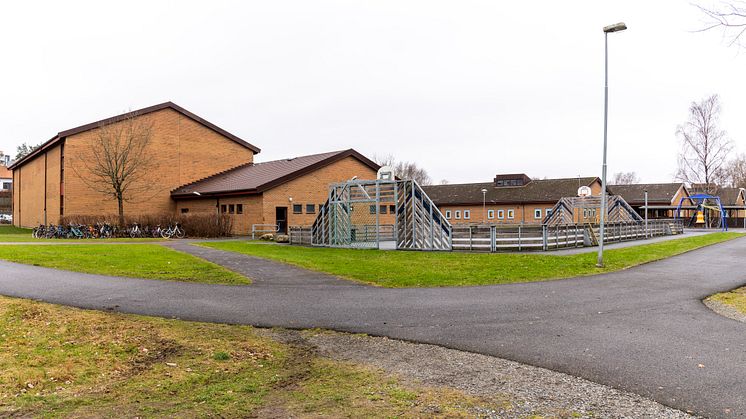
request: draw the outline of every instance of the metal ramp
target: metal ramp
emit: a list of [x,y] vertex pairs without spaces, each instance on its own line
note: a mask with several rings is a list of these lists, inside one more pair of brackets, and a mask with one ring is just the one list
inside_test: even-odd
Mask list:
[[412,180],[354,180],[331,185],[327,202],[321,206],[319,213],[311,228],[311,244],[316,246],[354,248],[398,249],[415,250],[451,250],[451,225],[417,183]]

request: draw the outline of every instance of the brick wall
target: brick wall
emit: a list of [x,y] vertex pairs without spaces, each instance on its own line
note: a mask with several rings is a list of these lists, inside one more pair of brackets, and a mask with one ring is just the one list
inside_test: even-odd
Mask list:
[[[140,185],[147,185],[147,191],[139,194],[135,202],[125,204],[125,215],[171,213],[176,209],[169,192],[177,187],[245,163],[253,161],[253,152],[171,109],[165,109],[141,116],[153,122],[153,131],[148,153],[153,157],[153,164]],[[113,198],[95,191],[83,179],[91,179],[83,161],[90,160],[92,144],[98,133],[95,129],[68,137],[65,141],[64,210],[64,215],[89,215],[93,214],[112,215],[117,213],[117,203]],[[14,170],[14,180],[21,179],[14,198],[21,217],[16,218],[16,225],[32,226],[43,222],[44,194],[44,153]],[[59,145],[47,153],[47,196],[48,222],[56,222],[59,218],[59,171]]]
[[[265,192],[263,200],[263,217],[264,223],[275,224],[275,207],[288,207],[288,226],[310,226],[316,218],[318,210],[318,205],[326,202],[328,197],[330,183],[341,182],[348,180],[355,176],[359,179],[364,180],[376,179],[376,171],[353,157],[348,157],[337,162],[331,164]],[[293,209],[293,204],[302,204],[302,214],[294,214]],[[306,204],[316,204],[315,213],[309,214],[306,210]],[[291,202],[288,198],[293,198]]]

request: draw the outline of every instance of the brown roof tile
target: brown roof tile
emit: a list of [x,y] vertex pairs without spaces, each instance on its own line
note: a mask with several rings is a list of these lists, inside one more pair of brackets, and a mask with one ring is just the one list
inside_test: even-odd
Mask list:
[[375,163],[353,149],[330,152],[285,159],[258,163],[251,163],[228,170],[180,187],[172,191],[172,196],[177,197],[192,196],[196,192],[202,195],[215,195],[237,193],[260,193],[314,170],[350,156],[352,156],[376,170],[380,167]]
[[620,195],[626,202],[632,205],[644,205],[644,200],[645,190],[648,190],[648,203],[651,205],[655,204],[660,205],[677,205],[679,202],[672,202],[678,191],[685,184],[681,183],[658,183],[654,184],[641,184],[619,185],[608,185],[608,192],[615,195]]
[[422,186],[424,190],[436,205],[481,205],[483,201],[482,189],[487,189],[486,198],[487,203],[554,203],[563,197],[576,196],[579,186],[589,186],[599,178],[593,177],[573,178],[534,180],[524,186],[508,186],[496,187],[493,182],[483,183],[455,184]]

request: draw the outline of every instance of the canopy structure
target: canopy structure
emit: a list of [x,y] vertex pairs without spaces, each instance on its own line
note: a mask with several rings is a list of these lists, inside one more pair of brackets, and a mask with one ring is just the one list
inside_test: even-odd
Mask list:
[[[561,198],[544,220],[542,224],[552,226],[558,225],[581,224],[599,224],[601,202],[602,198],[598,196],[589,196],[585,197],[567,197]],[[615,195],[607,196],[607,203],[606,207],[607,211],[606,222],[636,222],[643,220],[627,203],[621,196]]]
[[452,250],[452,227],[423,190],[414,180],[380,180],[354,180],[330,185],[329,199],[320,209],[318,215],[312,226],[312,245],[331,247],[421,250]]
[[675,219],[680,219],[682,206],[685,201],[691,201],[692,205],[695,209],[693,213],[688,219],[687,227],[700,224],[708,228],[719,228],[726,232],[728,228],[727,223],[727,212],[724,208],[721,202],[720,197],[707,194],[695,194],[688,197],[682,197],[678,203],[675,215]]

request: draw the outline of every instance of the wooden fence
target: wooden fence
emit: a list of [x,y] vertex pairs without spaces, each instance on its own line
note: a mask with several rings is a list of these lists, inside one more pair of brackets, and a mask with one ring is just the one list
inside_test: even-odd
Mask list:
[[[599,238],[599,226],[588,224],[567,224],[554,226],[538,225],[516,225],[512,226],[492,225],[454,225],[452,232],[452,250],[459,251],[486,252],[515,251],[541,251],[597,245]],[[644,222],[622,222],[605,224],[605,243],[610,243],[683,233],[683,224],[681,220],[659,220],[648,221],[647,235]],[[291,226],[289,230],[291,244],[304,245],[312,245],[311,227],[299,226]],[[375,241],[375,225],[372,230],[361,226],[356,234],[358,240],[367,239]],[[381,226],[379,237],[381,241],[394,239],[392,226]]]
[[[600,234],[598,225],[582,224],[566,224],[550,226],[545,225],[511,226],[485,225],[457,225],[453,227],[453,245],[452,250],[485,252],[547,250],[576,247],[593,246],[598,244]],[[605,234],[604,243],[610,243],[632,240],[640,240],[652,237],[683,233],[683,225],[681,220],[649,220],[646,234],[645,223],[635,221],[611,223],[605,224]]]

